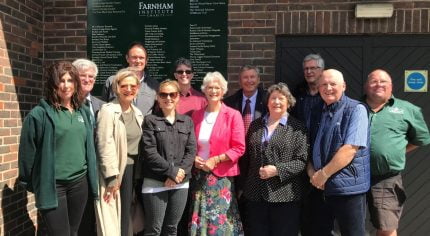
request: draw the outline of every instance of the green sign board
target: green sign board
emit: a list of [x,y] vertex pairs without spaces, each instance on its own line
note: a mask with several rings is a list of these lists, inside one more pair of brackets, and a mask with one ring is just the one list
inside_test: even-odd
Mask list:
[[172,71],[172,64],[179,56],[191,59],[196,73],[192,82],[195,87],[199,86],[204,75],[208,72],[217,70],[227,77],[227,22],[228,4],[226,0],[88,0],[88,24],[87,49],[89,58],[98,65],[99,72],[94,90],[94,95],[100,95],[105,80],[110,76],[115,74],[119,69],[127,66],[125,55],[129,44],[134,41],[139,41],[143,43],[148,53],[148,61],[147,68],[151,76],[161,81],[167,78],[173,78]]

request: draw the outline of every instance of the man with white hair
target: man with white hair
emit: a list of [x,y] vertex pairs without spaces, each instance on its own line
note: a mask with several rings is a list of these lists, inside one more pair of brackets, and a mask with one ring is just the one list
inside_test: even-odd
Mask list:
[[399,222],[406,197],[405,191],[402,182],[401,172],[404,170],[406,162],[406,154],[420,146],[426,145],[430,143],[430,138],[429,131],[420,108],[406,101],[394,97],[392,93],[392,81],[390,75],[384,70],[378,69],[371,72],[368,77],[365,87],[365,101],[368,105],[370,110],[370,123],[371,141],[372,147],[370,151],[371,162],[371,189],[368,194],[368,206],[372,224],[377,229],[376,236],[396,236]]
[[324,103],[319,123],[312,123],[311,127],[317,131],[314,145],[312,159],[308,165],[307,172],[313,187],[311,195],[312,221],[312,235],[331,235],[335,218],[338,223],[342,235],[357,236],[365,235],[366,195],[370,185],[370,163],[368,114],[365,105],[344,95],[346,87],[342,73],[338,70],[330,69],[324,71],[318,83],[318,89]]
[[100,99],[96,97],[91,95],[91,92],[94,86],[96,77],[98,73],[98,69],[96,64],[92,61],[85,59],[76,59],[72,64],[76,67],[78,71],[81,84],[81,91],[86,98],[85,103],[89,107],[93,117],[92,116],[93,125],[95,125],[95,118],[98,111],[105,102]]

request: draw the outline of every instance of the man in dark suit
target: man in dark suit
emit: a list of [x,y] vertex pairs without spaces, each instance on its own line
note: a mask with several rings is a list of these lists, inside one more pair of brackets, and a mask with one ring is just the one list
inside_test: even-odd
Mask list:
[[[259,87],[260,81],[259,69],[255,66],[251,65],[245,65],[240,68],[239,75],[239,83],[242,88],[232,95],[223,100],[225,104],[241,112],[243,118],[244,120],[245,130],[247,132],[250,122],[266,114],[267,112],[266,93],[263,89]],[[245,236],[247,233],[247,225],[245,215],[245,209],[246,199],[241,197],[246,177],[248,170],[244,167],[248,164],[243,158],[239,159],[240,175],[235,178],[235,182],[236,192],[238,197],[239,209],[241,217],[244,226]]]
[[[142,43],[138,42],[132,42],[129,47],[127,53],[125,57],[129,66],[135,69],[137,75],[141,82],[139,92],[135,100],[134,101],[134,105],[139,108],[143,115],[151,114],[154,108],[155,104],[155,100],[159,85],[159,82],[155,79],[151,78],[145,69],[148,58],[147,52]],[[102,91],[102,99],[107,102],[109,102],[114,99],[116,95],[112,89],[112,83],[115,76],[113,75],[106,80],[105,85]]]
[[266,114],[267,112],[267,105],[264,101],[265,99],[266,93],[263,89],[259,87],[260,81],[259,69],[255,66],[251,65],[245,65],[240,68],[239,75],[239,83],[241,87],[237,92],[230,96],[224,99],[224,103],[229,106],[239,111],[243,114],[246,104],[246,100],[249,98],[250,102],[252,121]]
[[[76,59],[72,64],[76,67],[78,71],[81,84],[81,91],[86,98],[86,105],[90,108],[92,115],[91,119],[93,127],[95,127],[96,116],[101,107],[105,102],[91,95],[91,92],[94,86],[95,80],[98,73],[98,69],[95,63],[89,60],[85,59]],[[87,203],[85,210],[78,233],[80,235],[96,235],[95,219],[94,206],[94,202],[89,200]]]

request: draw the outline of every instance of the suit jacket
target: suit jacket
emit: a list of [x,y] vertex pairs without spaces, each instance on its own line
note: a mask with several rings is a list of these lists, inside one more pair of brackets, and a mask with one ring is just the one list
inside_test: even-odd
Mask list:
[[[246,183],[243,193],[246,199],[253,201],[284,202],[297,201],[301,199],[307,187],[306,172],[305,173],[308,157],[309,148],[305,125],[290,115],[285,126],[279,124],[274,131],[267,145],[263,148],[262,138],[263,140],[265,122],[260,118],[252,122],[249,129],[246,138],[247,148],[243,158],[247,163],[246,169]],[[278,171],[278,175],[266,180],[259,179],[259,170],[262,165],[275,165]]]
[[[267,112],[266,92],[263,88],[258,88],[257,98],[256,100],[254,116],[254,120],[265,115]],[[243,96],[243,90],[241,89],[237,91],[237,92],[230,96],[225,99],[224,100],[225,104],[237,110],[242,114],[243,110],[242,104]]]
[[[215,175],[220,177],[231,176],[237,176],[240,172],[239,167],[237,162],[243,154],[245,150],[245,136],[243,120],[239,112],[223,104],[222,105],[216,120],[209,139],[210,147],[209,158],[222,154],[226,154],[229,157],[230,161],[225,161],[217,165],[212,171]],[[205,108],[204,108],[193,113],[192,118],[194,125],[195,132],[197,143],[199,137],[201,125],[204,118]]]
[[95,118],[97,119],[97,114],[99,110],[100,110],[102,105],[106,103],[105,102],[98,98],[92,95],[90,95],[91,103]]

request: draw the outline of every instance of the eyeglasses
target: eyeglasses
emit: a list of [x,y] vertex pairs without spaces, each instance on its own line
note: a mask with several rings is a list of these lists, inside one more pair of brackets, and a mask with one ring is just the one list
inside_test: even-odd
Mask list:
[[177,98],[178,94],[178,92],[167,93],[161,92],[158,95],[159,97],[163,99],[167,99],[167,97],[171,97],[169,98],[173,99]]
[[304,67],[303,70],[305,71],[309,71],[307,70],[311,71],[314,71],[321,68],[322,67]]
[[382,86],[386,86],[391,83],[389,82],[391,81],[384,80],[373,80],[369,82],[368,82],[371,87],[377,86],[378,85],[384,87]]
[[180,74],[186,73],[188,75],[194,72],[191,70],[178,70],[176,71],[175,72],[175,73]]

